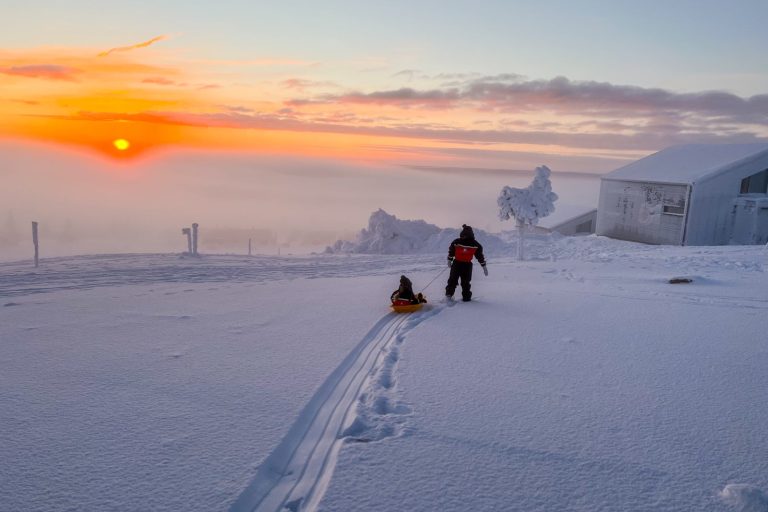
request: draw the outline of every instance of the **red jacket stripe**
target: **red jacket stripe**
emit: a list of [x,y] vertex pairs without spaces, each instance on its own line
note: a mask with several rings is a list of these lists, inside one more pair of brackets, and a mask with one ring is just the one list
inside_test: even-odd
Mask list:
[[463,245],[459,244],[455,244],[455,260],[462,262],[471,262],[474,256],[477,249],[476,247]]

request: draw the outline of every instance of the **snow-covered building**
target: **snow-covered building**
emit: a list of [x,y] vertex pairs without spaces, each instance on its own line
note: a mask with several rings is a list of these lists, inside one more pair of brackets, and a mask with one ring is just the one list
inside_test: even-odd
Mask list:
[[567,206],[562,205],[562,209],[559,205],[553,216],[542,219],[536,227],[540,233],[550,233],[555,232],[566,236],[591,234],[595,232],[596,218],[597,210],[593,207]]
[[685,245],[763,244],[768,242],[768,144],[736,144],[714,145],[693,144],[670,147],[602,176],[597,218],[596,233],[614,238],[654,244]]

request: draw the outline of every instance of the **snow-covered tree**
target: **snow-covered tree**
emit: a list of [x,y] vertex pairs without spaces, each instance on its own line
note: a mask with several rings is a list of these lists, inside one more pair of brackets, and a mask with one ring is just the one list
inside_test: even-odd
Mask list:
[[515,219],[519,234],[518,257],[521,261],[523,257],[524,232],[527,226],[535,226],[541,218],[545,217],[555,211],[554,202],[559,198],[552,190],[550,179],[551,170],[546,166],[540,166],[535,169],[536,174],[533,181],[527,188],[521,189],[505,186],[497,200],[498,205],[500,209],[499,216],[501,220]]

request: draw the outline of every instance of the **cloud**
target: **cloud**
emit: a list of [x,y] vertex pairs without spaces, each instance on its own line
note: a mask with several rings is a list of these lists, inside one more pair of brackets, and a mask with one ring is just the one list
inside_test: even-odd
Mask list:
[[124,52],[142,48],[147,47],[168,38],[168,36],[162,35],[140,43],[128,46],[112,48],[106,51],[102,52],[97,55],[100,57],[104,57],[109,55],[115,52]]
[[512,111],[546,109],[557,111],[577,111],[587,113],[603,113],[629,115],[644,115],[667,111],[708,116],[725,116],[737,122],[757,122],[768,123],[768,95],[757,95],[746,99],[724,91],[707,91],[692,93],[677,93],[658,88],[648,88],[591,81],[575,82],[562,76],[549,80],[539,80],[514,83],[503,83],[487,79],[474,80],[461,93],[461,99],[480,104],[487,108]]
[[396,90],[375,92],[367,94],[348,94],[342,97],[342,102],[347,103],[365,103],[388,104],[398,104],[402,106],[413,106],[422,105],[439,106],[447,108],[453,105],[459,97],[459,92],[455,89],[420,91],[410,88],[401,88]]
[[[519,169],[497,168],[483,168],[459,167],[424,165],[405,165],[405,167],[425,172],[434,172],[442,174],[473,175],[482,174],[503,177],[513,176],[530,177],[532,173],[531,169],[523,170]],[[603,172],[565,171],[551,171],[553,176],[563,176],[593,180],[603,175]],[[542,153],[534,153],[512,152],[505,152],[505,158],[510,158],[511,156],[531,158],[537,157],[542,158]],[[403,151],[413,151],[414,148],[399,148]],[[625,161],[617,158],[616,162],[622,163]],[[435,148],[433,152],[437,153],[441,151]],[[549,156],[546,158],[550,159],[553,157]],[[423,147],[417,150],[422,151]]]
[[334,88],[339,86],[333,82],[327,81],[316,81],[297,78],[292,78],[281,81],[280,83],[284,88],[301,91],[311,88],[334,87]]
[[253,113],[254,111],[252,108],[238,105],[221,105],[220,107],[228,111],[247,114],[249,113]]
[[744,98],[725,91],[706,91],[690,93],[678,93],[658,88],[648,88],[591,81],[572,81],[564,77],[557,77],[550,80],[523,80],[520,75],[504,74],[468,80],[459,86],[420,90],[409,88],[368,92],[352,92],[339,95],[323,95],[311,98],[289,100],[291,105],[326,104],[372,104],[396,106],[403,108],[448,109],[463,107],[483,111],[510,113],[549,111],[558,113],[620,117],[655,117],[669,115],[697,116],[735,123],[750,123],[768,125],[768,93]]
[[396,73],[391,76],[394,78],[403,77],[407,79],[408,81],[412,81],[420,75],[420,70],[414,69],[406,69]]
[[354,92],[341,95],[325,95],[307,100],[298,99],[288,100],[286,104],[296,106],[311,104],[361,104],[394,105],[404,108],[417,107],[422,107],[442,109],[451,108],[461,99],[460,91],[456,89],[438,90],[440,89],[421,91],[411,88],[399,88],[401,89],[364,93]]
[[245,60],[227,59],[219,59],[215,60],[209,59],[197,59],[190,61],[190,64],[197,65],[205,65],[227,67],[297,67],[314,67],[318,65],[318,62],[286,58],[263,58],[259,59],[249,59]]
[[159,85],[178,85],[183,86],[187,84],[183,83],[180,83],[173,80],[162,77],[154,77],[150,78],[142,79],[142,83],[154,84]]
[[12,66],[0,68],[0,73],[8,75],[51,80],[70,81],[77,81],[76,75],[82,73],[81,70],[73,67],[53,64],[39,64],[35,65],[30,65]]
[[486,146],[482,151],[489,155],[490,146],[501,144],[527,144],[572,147],[592,150],[605,149],[619,151],[651,151],[675,144],[702,143],[766,143],[768,139],[745,130],[736,130],[726,133],[718,133],[706,130],[681,130],[674,125],[667,131],[656,129],[631,133],[580,133],[573,130],[483,130],[408,124],[390,126],[345,124],[344,116],[327,117],[316,120],[305,120],[298,117],[261,113],[243,113],[230,110],[226,112],[202,113],[162,112],[146,112],[134,114],[99,112],[81,112],[73,116],[48,116],[56,119],[101,121],[131,121],[195,127],[276,130],[311,133],[334,133],[427,140],[468,145],[476,144]]
[[523,75],[515,73],[500,73],[502,74],[493,75],[482,78],[475,76],[473,80],[467,80],[464,82],[470,84],[474,81],[482,81],[488,83],[520,83],[526,81],[526,77]]
[[193,88],[197,90],[207,90],[220,88],[221,85],[213,83],[197,83],[181,82],[163,77],[152,77],[141,80],[142,83],[165,86],[170,86],[186,88]]

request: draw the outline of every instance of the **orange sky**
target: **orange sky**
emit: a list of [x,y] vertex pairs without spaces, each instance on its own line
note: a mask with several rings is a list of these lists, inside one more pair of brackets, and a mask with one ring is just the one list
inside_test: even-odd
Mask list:
[[[181,147],[246,150],[313,156],[329,156],[355,160],[404,160],[410,163],[448,164],[456,158],[439,152],[443,149],[457,148],[476,149],[474,140],[444,140],[429,134],[430,130],[472,130],[479,126],[477,113],[465,107],[445,108],[445,104],[408,106],[351,99],[342,105],[313,100],[297,106],[296,97],[338,93],[341,86],[330,81],[291,78],[312,72],[317,63],[279,59],[263,59],[234,66],[259,70],[258,78],[248,78],[241,72],[231,72],[234,63],[189,59],[180,52],[163,50],[164,35],[144,41],[115,48],[40,48],[0,52],[0,115],[6,121],[0,129],[0,136],[18,137],[77,146],[118,159],[131,159],[162,147]],[[505,151],[563,151],[558,146],[496,141],[493,149]],[[112,142],[119,137],[130,141],[130,149],[118,152]]]
[[[374,80],[352,66],[275,57],[241,61],[200,59],[178,47],[167,49],[170,36],[162,35],[112,48],[37,48],[0,51],[0,137],[30,139],[73,146],[128,161],[164,147],[247,151],[400,163],[456,166],[529,168],[556,156],[566,163],[566,170],[608,170],[671,143],[752,137],[766,130],[761,125],[745,131],[744,107],[731,112],[717,103],[719,96],[694,95],[593,82],[573,82],[563,77],[535,81],[513,74],[493,76],[419,77],[415,71],[389,73]],[[112,142],[119,137],[130,141],[130,148],[119,152]],[[741,102],[748,106],[748,98],[733,97],[727,105]]]

